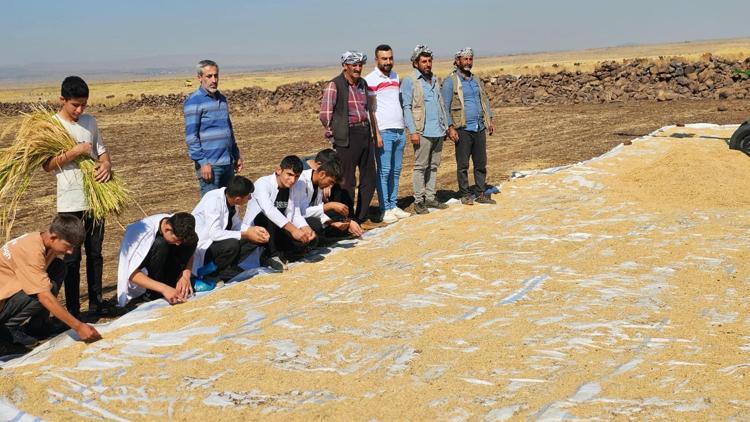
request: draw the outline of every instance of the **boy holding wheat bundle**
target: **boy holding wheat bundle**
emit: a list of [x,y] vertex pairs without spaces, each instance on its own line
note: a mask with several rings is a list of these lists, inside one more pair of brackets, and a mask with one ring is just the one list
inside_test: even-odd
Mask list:
[[[107,182],[111,177],[111,162],[110,157],[102,141],[95,118],[88,114],[84,114],[89,96],[89,89],[85,81],[77,76],[69,76],[62,82],[60,99],[61,107],[55,116],[67,130],[76,142],[76,146],[48,160],[43,166],[46,172],[55,172],[57,180],[57,210],[59,215],[74,215],[84,221],[86,234],[83,244],[86,254],[86,263],[89,304],[89,313],[98,316],[110,314],[111,309],[102,302],[102,277],[103,267],[102,246],[104,234],[104,220],[96,220],[87,212],[90,208],[84,190],[82,171],[77,161],[79,157],[88,155],[97,162],[94,172],[94,180],[99,183]],[[67,310],[77,318],[80,313],[80,274],[81,246],[76,246],[71,254],[65,255],[64,260],[67,270],[64,284]]]

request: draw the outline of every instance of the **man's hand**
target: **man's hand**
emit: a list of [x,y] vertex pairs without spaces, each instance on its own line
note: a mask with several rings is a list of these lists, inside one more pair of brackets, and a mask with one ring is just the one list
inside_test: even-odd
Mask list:
[[334,228],[335,229],[343,232],[348,231],[350,226],[350,222],[348,221],[343,221],[339,222],[330,222],[329,226]]
[[242,233],[242,237],[252,243],[260,245],[261,244],[266,244],[270,239],[270,235],[267,230],[263,227],[254,226],[249,228],[244,232]]
[[99,332],[95,328],[90,325],[84,323],[80,323],[75,329],[75,330],[81,341],[88,343],[94,342],[102,338]]
[[376,135],[377,148],[382,149],[384,148],[384,145],[382,137],[379,132]]
[[345,216],[349,216],[349,211],[348,206],[342,203],[338,202],[329,202],[324,204],[324,211],[332,211],[340,215]]
[[171,305],[179,304],[185,301],[184,297],[181,296],[176,289],[165,285],[164,290],[162,294],[165,300]]
[[193,295],[194,292],[192,286],[190,278],[191,274],[190,270],[184,270],[180,278],[176,284],[176,290],[179,297],[185,299]]
[[210,182],[213,178],[213,173],[211,164],[208,164],[208,163],[201,166],[200,169],[201,178],[206,182]]
[[316,235],[314,231],[311,227],[307,226],[300,228],[305,234],[305,239],[304,243],[308,243],[312,241],[316,238]]
[[111,176],[111,163],[108,161],[104,161],[98,163],[95,168],[94,176],[96,181],[100,183],[104,183],[110,180]]
[[410,134],[410,140],[413,145],[418,146],[420,143],[420,135],[417,133],[414,133]]
[[487,124],[488,135],[492,136],[494,132],[494,126],[493,122],[490,121],[488,125]]
[[349,226],[348,230],[350,234],[356,237],[361,237],[364,232],[364,231],[361,227],[356,221],[352,220],[349,222]]
[[448,129],[448,138],[452,140],[454,143],[458,142],[459,138],[458,132],[456,130],[453,126],[449,126]]
[[241,158],[234,162],[235,169],[235,173],[237,173],[241,172],[244,167],[244,162]]

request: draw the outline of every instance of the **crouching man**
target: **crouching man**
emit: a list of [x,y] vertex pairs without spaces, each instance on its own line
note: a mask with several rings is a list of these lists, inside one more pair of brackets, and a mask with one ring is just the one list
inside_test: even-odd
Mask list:
[[303,171],[298,181],[305,186],[306,199],[303,206],[305,218],[308,224],[315,232],[321,242],[333,242],[349,236],[359,237],[364,233],[357,222],[349,219],[349,208],[343,199],[336,197],[338,193],[345,192],[338,186],[342,177],[342,162],[333,149],[324,149],[317,154],[314,159],[307,161],[310,168]]
[[259,246],[269,243],[269,233],[264,227],[251,227],[241,230],[241,220],[238,208],[248,203],[255,188],[250,180],[242,176],[234,176],[225,187],[206,192],[192,213],[196,220],[196,232],[198,236],[198,243],[195,253],[193,264],[193,273],[201,275],[205,279],[219,279],[227,282],[244,270],[238,265]]
[[80,321],[68,312],[57,300],[52,292],[53,287],[48,273],[56,273],[56,291],[64,277],[65,271],[60,256],[70,253],[83,242],[85,235],[84,225],[80,219],[72,215],[58,214],[46,231],[30,233],[14,239],[5,244],[0,250],[0,355],[26,352],[26,348],[14,343],[9,329],[17,329],[25,321],[44,313],[45,309],[75,331],[82,341],[91,342],[101,339],[100,335],[95,328]]
[[170,304],[182,303],[192,294],[191,277],[192,258],[196,248],[198,238],[195,232],[195,219],[191,214],[183,212],[172,215],[160,214],[147,217],[127,227],[120,249],[118,271],[118,306],[124,306],[131,300],[141,296],[147,301],[163,298]]
[[301,255],[307,246],[311,246],[316,238],[315,232],[310,228],[304,217],[304,212],[300,207],[305,205],[306,198],[304,184],[298,183],[303,166],[302,160],[296,156],[286,156],[272,175],[260,177],[255,184],[256,189],[255,194],[249,203],[242,225],[243,229],[249,229],[253,227],[264,227],[270,236],[261,263],[278,271],[283,271],[287,260],[293,259]]

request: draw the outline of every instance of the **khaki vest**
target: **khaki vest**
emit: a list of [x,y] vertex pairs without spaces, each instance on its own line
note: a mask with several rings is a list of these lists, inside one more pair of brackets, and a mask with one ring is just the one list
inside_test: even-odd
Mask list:
[[[448,77],[453,79],[453,94],[451,102],[450,111],[451,117],[453,121],[454,128],[462,128],[466,126],[466,118],[464,110],[464,99],[462,81],[463,78],[458,74],[459,70],[454,70]],[[479,78],[474,75],[475,80],[479,88],[482,111],[485,126],[489,125],[490,121],[489,110],[489,100],[484,90],[482,82]]]
[[[416,132],[422,134],[424,130],[425,122],[424,95],[424,91],[420,80],[412,75],[404,77],[411,79],[413,88],[412,95],[412,113],[415,124]],[[440,94],[440,90],[441,89],[436,89],[437,95],[438,109],[441,114],[445,115],[445,112],[442,97]],[[443,118],[443,116],[439,116],[440,120],[444,125],[448,118]],[[436,84],[437,88],[441,87],[441,83],[439,79],[437,79]],[[437,78],[434,73],[432,77]]]

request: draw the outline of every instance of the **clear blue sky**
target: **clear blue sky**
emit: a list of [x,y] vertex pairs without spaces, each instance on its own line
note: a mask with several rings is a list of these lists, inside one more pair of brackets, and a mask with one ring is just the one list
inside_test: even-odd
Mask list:
[[191,0],[180,1],[136,0],[115,1],[61,0],[27,0],[23,1],[3,1],[0,21],[0,68],[23,67],[35,64],[67,64],[143,66],[147,63],[153,67],[189,65],[201,58],[213,58],[228,65],[247,67],[274,64],[335,64],[340,53],[347,49],[362,49],[371,55],[375,45],[384,42],[393,45],[397,59],[405,59],[415,44],[426,43],[439,55],[446,56],[462,46],[472,46],[479,55],[558,50],[691,40],[743,37],[748,35],[750,3],[738,0],[718,1],[629,0],[507,1],[474,0],[413,2],[409,1],[374,2],[278,0],[265,1]]

